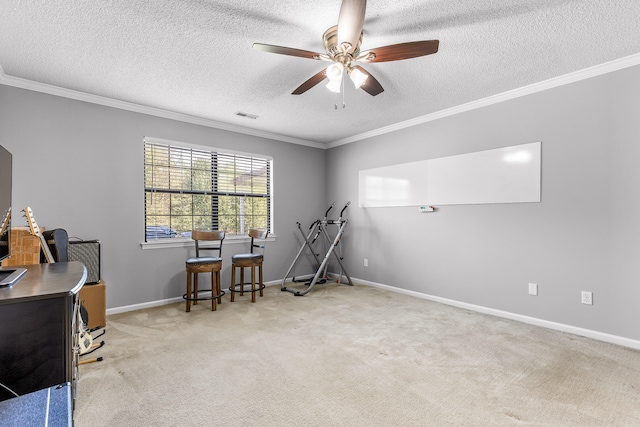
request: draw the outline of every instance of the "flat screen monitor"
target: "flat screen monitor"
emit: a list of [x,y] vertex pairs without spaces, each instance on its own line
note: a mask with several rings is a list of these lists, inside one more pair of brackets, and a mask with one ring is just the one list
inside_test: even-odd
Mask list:
[[[11,221],[12,185],[12,156],[10,152],[0,145],[0,262],[11,255],[10,235]],[[26,269],[22,268],[6,268],[0,267],[0,287],[12,286],[15,283],[26,273]]]
[[10,226],[11,200],[12,192],[12,154],[0,145],[0,261],[6,258],[10,255],[10,247],[9,243],[10,233],[9,234]]

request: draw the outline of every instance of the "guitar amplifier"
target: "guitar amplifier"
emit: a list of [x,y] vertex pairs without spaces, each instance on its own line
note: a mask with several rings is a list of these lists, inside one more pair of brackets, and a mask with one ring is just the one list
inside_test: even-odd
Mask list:
[[68,251],[68,257],[69,261],[78,261],[84,264],[87,270],[87,278],[85,284],[94,284],[100,282],[100,241],[96,240],[69,240]]

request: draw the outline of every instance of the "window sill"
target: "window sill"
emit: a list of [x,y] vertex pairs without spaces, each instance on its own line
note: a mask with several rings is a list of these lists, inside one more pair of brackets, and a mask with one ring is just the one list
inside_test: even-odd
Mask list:
[[[172,238],[170,239],[159,239],[147,242],[141,242],[140,245],[143,250],[156,249],[183,247],[187,247],[189,248],[194,246],[194,241],[190,238]],[[245,244],[251,241],[248,236],[230,236],[224,238],[224,245],[235,244]],[[276,240],[277,236],[269,233],[266,240],[268,242],[272,242]]]

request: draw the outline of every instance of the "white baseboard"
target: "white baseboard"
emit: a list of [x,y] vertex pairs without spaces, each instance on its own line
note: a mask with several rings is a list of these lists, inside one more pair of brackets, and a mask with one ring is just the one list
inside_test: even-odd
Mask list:
[[[476,312],[495,316],[568,333],[639,350],[640,350],[640,341],[591,330],[545,320],[477,305],[467,303],[431,295],[355,278],[351,278],[353,282],[358,284],[365,285],[432,301]],[[125,306],[107,309],[105,314],[109,315],[138,310],[171,304],[183,301],[181,296],[172,298]],[[270,286],[281,285],[282,280],[265,282],[265,286]],[[335,273],[328,276],[339,277]],[[314,276],[308,275],[309,279]]]
[[[116,314],[150,308],[176,303],[185,301],[181,296],[180,297],[176,297],[165,299],[130,305],[106,309],[106,315]],[[281,279],[276,281],[265,282],[265,286],[272,286],[281,284]]]
[[416,297],[485,314],[491,315],[521,322],[554,330],[560,331],[597,340],[622,346],[640,350],[640,341],[587,329],[513,313],[458,301],[413,291],[403,289],[377,283],[359,279],[351,279],[357,283]]
[[149,308],[177,303],[177,302],[184,301],[182,297],[174,297],[174,298],[152,301],[144,303],[130,305],[112,308],[106,310],[107,315],[122,313],[127,312]]

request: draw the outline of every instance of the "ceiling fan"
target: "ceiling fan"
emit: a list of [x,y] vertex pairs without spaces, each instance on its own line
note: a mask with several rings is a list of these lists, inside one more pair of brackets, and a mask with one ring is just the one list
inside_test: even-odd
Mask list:
[[416,41],[385,46],[361,52],[360,48],[362,41],[366,4],[366,0],[343,0],[338,19],[338,25],[331,27],[322,35],[326,53],[324,54],[304,50],[259,43],[252,44],[254,49],[267,52],[333,62],[327,68],[320,71],[302,84],[291,93],[299,96],[324,80],[329,78],[328,89],[339,93],[345,71],[357,88],[361,88],[370,95],[375,96],[384,91],[380,83],[367,71],[356,63],[386,62],[413,58],[433,54],[438,51],[439,41],[435,40]]

